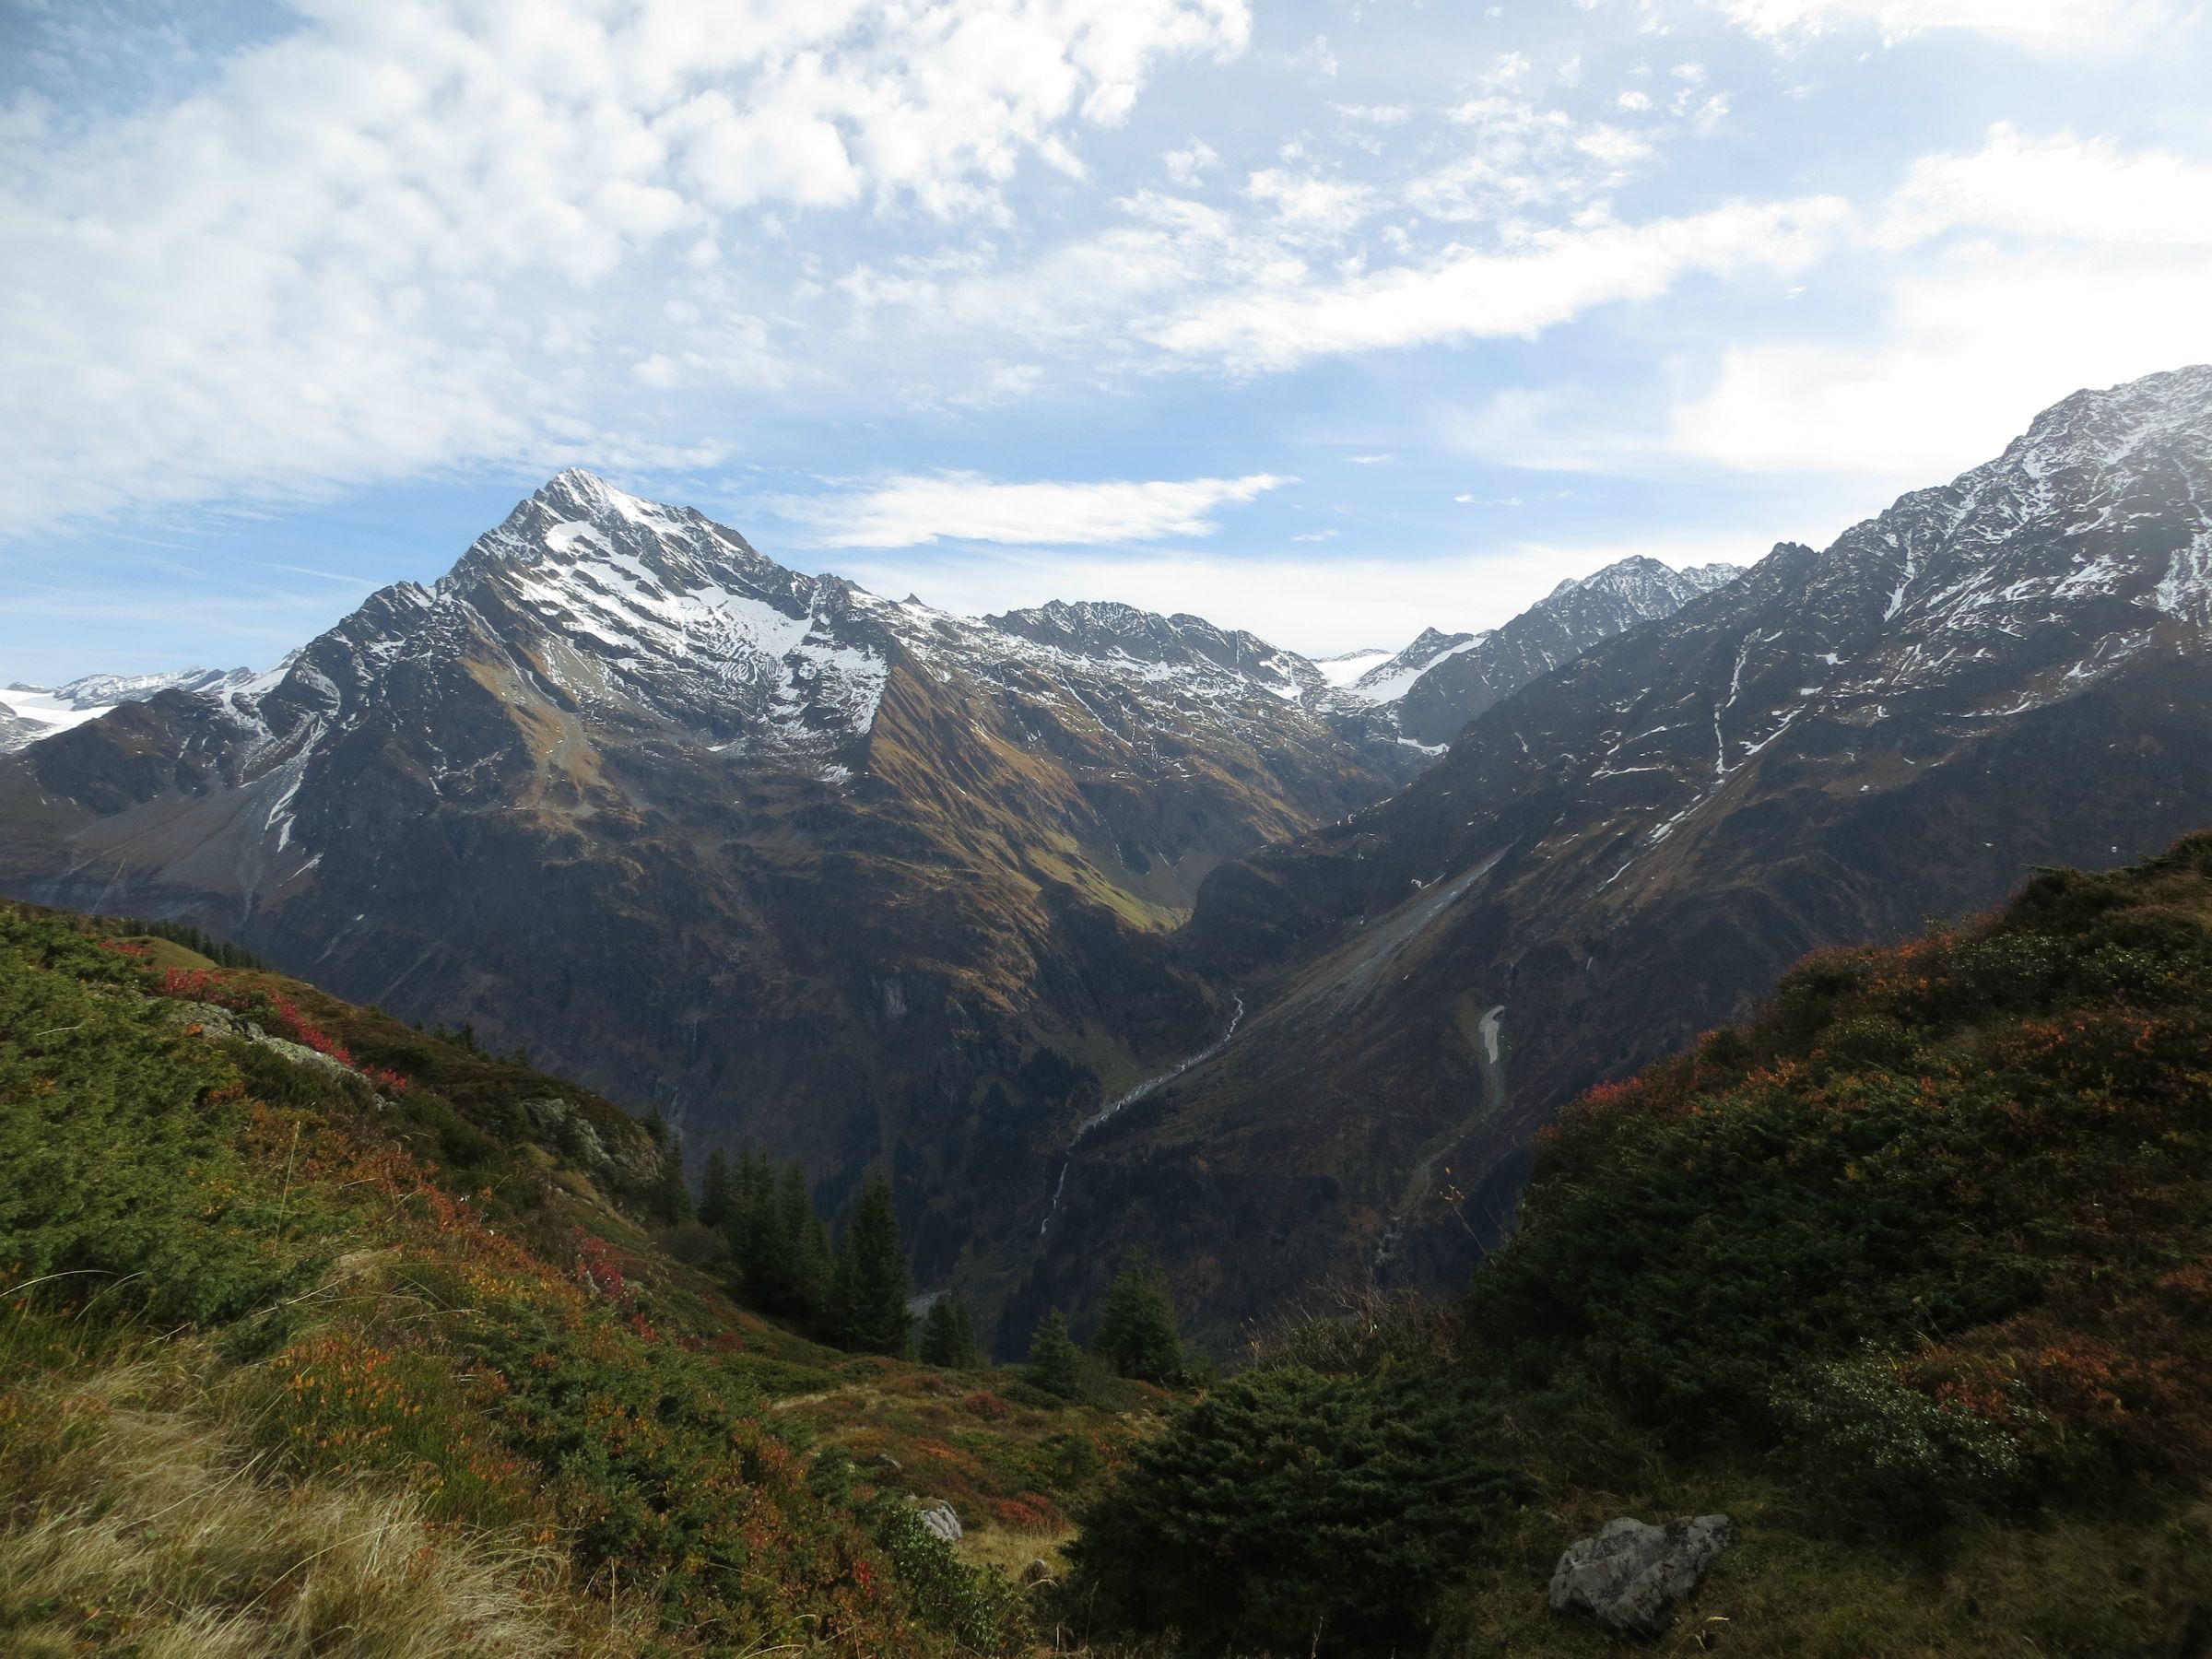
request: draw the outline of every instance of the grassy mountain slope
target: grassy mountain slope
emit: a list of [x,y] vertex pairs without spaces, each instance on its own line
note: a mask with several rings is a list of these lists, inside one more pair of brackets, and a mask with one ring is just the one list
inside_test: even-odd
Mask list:
[[[1315,1595],[1317,1567],[1292,1583],[1249,1575],[1225,1627],[1251,1652],[1603,1654],[1617,1645],[1588,1620],[1548,1614],[1544,1591],[1559,1550],[1615,1517],[1730,1512],[1742,1532],[1658,1651],[1835,1655],[2198,1655],[2212,1650],[2212,834],[2126,870],[2041,874],[2003,912],[1896,947],[1826,952],[1798,965],[1759,1018],[1579,1100],[1543,1138],[1519,1230],[1451,1311],[1382,1303],[1355,1322],[1291,1322],[1262,1344],[1248,1381],[1279,1375],[1269,1446],[1337,1446],[1347,1389],[1485,1392],[1479,1446],[1498,1470],[1450,1520],[1471,1542],[1380,1638],[1365,1597],[1373,1574],[1411,1557],[1376,1516],[1372,1484],[1324,1488],[1361,1501],[1362,1535],[1333,1597]],[[1148,1446],[1097,1510],[1077,1552],[1098,1607],[1173,1606],[1191,1569],[1129,1529],[1134,1512],[1159,1536],[1211,1501],[1230,1436],[1194,1412]],[[1288,1497],[1276,1521],[1286,1538],[1331,1524],[1328,1503]],[[1240,1487],[1263,1492],[1272,1454],[1243,1448]],[[1300,1641],[1267,1644],[1286,1600],[1302,1607]],[[1300,1417],[1285,1399],[1328,1399]]]
[[[732,1305],[713,1280],[656,1247],[681,1206],[664,1135],[579,1088],[254,969],[224,969],[171,938],[131,937],[124,927],[8,906],[0,920],[0,1650],[29,1654],[740,1653],[768,1650],[876,1655],[1017,1651],[1030,1640],[1028,1598],[983,1563],[1052,1558],[1065,1519],[1142,1418],[1055,1405],[1005,1373],[954,1373],[819,1348]],[[921,1529],[907,1495],[950,1500],[970,1529],[958,1555]]]

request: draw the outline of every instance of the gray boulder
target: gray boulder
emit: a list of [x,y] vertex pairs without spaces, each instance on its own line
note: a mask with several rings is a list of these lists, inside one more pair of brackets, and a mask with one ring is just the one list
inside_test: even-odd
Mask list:
[[918,1518],[924,1527],[947,1543],[957,1542],[963,1536],[963,1529],[953,1508],[947,1502],[939,1500],[933,1504],[924,1505],[918,1511]]
[[1560,1557],[1551,1581],[1548,1604],[1556,1611],[1581,1609],[1616,1631],[1649,1635],[1660,1633],[1671,1621],[1676,1604],[1694,1590],[1713,1559],[1735,1539],[1730,1517],[1716,1514],[1677,1519],[1661,1527],[1623,1516],[1609,1523],[1594,1536],[1574,1542]]

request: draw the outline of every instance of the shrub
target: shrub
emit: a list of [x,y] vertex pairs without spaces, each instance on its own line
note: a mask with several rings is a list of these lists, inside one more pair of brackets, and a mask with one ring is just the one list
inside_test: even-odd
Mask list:
[[1251,1372],[1182,1412],[1082,1515],[1083,1534],[1069,1552],[1077,1566],[1075,1594],[1110,1630],[1179,1634],[1192,1652],[1381,1653],[1417,1643],[1434,1593],[1495,1511],[1512,1496],[1514,1481],[1488,1446],[1495,1418],[1471,1385],[1439,1376],[1329,1377],[1300,1368]]
[[1778,1390],[1771,1403],[1786,1436],[1782,1452],[1810,1488],[1856,1524],[1894,1532],[1918,1532],[1965,1512],[2002,1502],[2020,1491],[2027,1471],[2019,1440],[1997,1422],[1962,1406],[1942,1403],[1906,1384],[1895,1362],[1872,1350],[1853,1359],[1816,1366]]

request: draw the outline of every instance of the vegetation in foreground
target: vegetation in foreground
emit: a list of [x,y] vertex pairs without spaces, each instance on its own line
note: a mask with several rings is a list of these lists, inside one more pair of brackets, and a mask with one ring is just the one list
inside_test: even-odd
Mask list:
[[1289,1321],[1264,1336],[1236,1383],[1177,1416],[1084,1515],[1069,1602],[1089,1629],[1199,1653],[1605,1653],[1616,1643],[1588,1620],[1549,1614],[1543,1591],[1561,1547],[1613,1519],[1729,1512],[1742,1533],[1658,1649],[1819,1655],[2042,1654],[2172,1656],[2212,1652],[2212,834],[2127,871],[2041,874],[2001,913],[1894,948],[1827,952],[1794,969],[1762,1018],[1581,1100],[1545,1138],[1519,1232],[1453,1309],[1350,1296],[1350,1315]]
[[[2212,1640],[2212,836],[2128,871],[2042,875],[2003,913],[1896,948],[1827,953],[1788,975],[1766,1016],[1580,1101],[1545,1140],[1520,1233],[1453,1307],[1365,1296],[1268,1330],[1225,1384],[1181,1350],[1158,1273],[1130,1263],[1088,1354],[1049,1316],[1024,1372],[982,1371],[959,1303],[931,1308],[912,1365],[880,1217],[835,1253],[787,1176],[748,1164],[706,1194],[714,1227],[690,1220],[662,1136],[581,1090],[246,968],[220,970],[185,945],[18,911],[0,919],[0,1641],[26,1653],[1022,1653],[1085,1641],[1102,1656],[1605,1654],[1629,1646],[1544,1603],[1559,1548],[1616,1516],[1728,1512],[1742,1535],[1653,1651],[1830,1655],[2198,1655]],[[837,1354],[729,1302],[732,1286],[765,1299],[874,1354]],[[918,1524],[908,1493],[949,1500],[970,1530],[956,1555]],[[247,1018],[294,1045],[278,1053],[227,1024]]]
[[[656,1246],[697,1243],[665,1134],[573,1086],[246,967],[222,968],[184,942],[12,907],[0,918],[0,1650],[29,1654],[847,1653],[1019,1653],[1035,1639],[1034,1598],[997,1567],[1056,1560],[1070,1510],[1115,1462],[1156,1393],[1124,1382],[1113,1413],[1054,1399],[1007,1372],[936,1371],[823,1348],[731,1303],[720,1280]],[[958,1554],[920,1525],[910,1495],[950,1502],[970,1530]],[[858,1255],[838,1306],[881,1317],[885,1291]]]

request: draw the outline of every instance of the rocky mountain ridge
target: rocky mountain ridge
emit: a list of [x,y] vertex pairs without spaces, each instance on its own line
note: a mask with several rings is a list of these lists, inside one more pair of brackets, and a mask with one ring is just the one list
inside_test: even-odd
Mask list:
[[1112,604],[1059,604],[971,619],[782,567],[696,511],[643,500],[575,470],[535,491],[432,584],[393,584],[272,670],[127,702],[0,763],[0,888],[39,901],[188,921],[395,1013],[472,1025],[679,1125],[697,1154],[744,1139],[810,1164],[834,1209],[871,1165],[897,1168],[919,1277],[961,1277],[989,1307],[994,1278],[1018,1275],[1050,1204],[1069,1135],[1136,1082],[1205,1046],[1230,1018],[1234,994],[1189,969],[1171,936],[1218,863],[1379,802],[1434,758],[1331,688],[1317,666],[1248,634]]
[[213,692],[247,682],[254,677],[249,669],[224,671],[194,667],[179,671],[133,676],[92,674],[51,688],[15,681],[0,696],[0,755],[102,715],[123,701],[146,700],[164,690],[174,689],[194,694]]
[[[1449,1281],[1507,1227],[1533,1133],[1574,1092],[1737,1016],[1788,961],[1822,946],[1890,939],[1999,900],[2039,864],[2101,865],[2146,853],[2212,818],[2212,368],[2199,367],[2065,399],[1993,461],[1853,526],[1825,551],[1784,543],[1748,572],[1661,620],[1606,641],[1480,715],[1443,760],[1387,802],[1217,870],[1184,935],[1193,961],[1240,988],[1252,1010],[1237,1041],[1091,1144],[1057,1236],[1096,1249],[1173,1241],[1218,1332],[1355,1260],[1394,1280]],[[1074,1259],[1040,1267],[1037,1295],[1064,1296]]]

